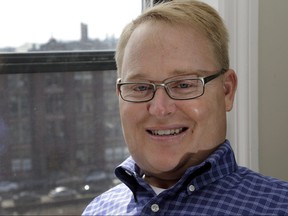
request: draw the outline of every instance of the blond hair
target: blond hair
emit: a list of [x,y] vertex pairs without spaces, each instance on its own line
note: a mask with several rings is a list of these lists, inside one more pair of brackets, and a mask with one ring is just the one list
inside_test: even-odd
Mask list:
[[162,3],[148,9],[125,27],[119,39],[116,49],[115,58],[118,71],[118,75],[120,78],[121,73],[123,58],[126,46],[133,31],[141,24],[147,21],[161,21],[172,24],[182,24],[191,26],[192,28],[196,28],[204,33],[210,42],[213,48],[215,57],[221,68],[229,68],[229,63],[228,44],[229,38],[227,30],[222,19],[216,10],[210,6],[202,2],[195,0],[175,0],[166,3]]

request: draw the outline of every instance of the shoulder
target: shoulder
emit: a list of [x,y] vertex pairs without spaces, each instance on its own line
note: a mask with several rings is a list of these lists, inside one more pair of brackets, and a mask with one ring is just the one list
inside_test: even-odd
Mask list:
[[288,213],[288,183],[272,177],[266,176],[256,172],[244,167],[238,167],[235,171],[224,177],[213,184],[217,191],[217,192],[222,195],[218,198],[231,203],[226,205],[232,205],[234,209],[244,212],[246,212],[247,215],[252,213],[255,215],[283,215]]
[[261,183],[261,184],[269,186],[271,188],[275,188],[275,187],[280,189],[287,190],[288,193],[288,182],[272,177],[268,176],[266,176],[257,172],[256,172],[244,167],[239,167],[239,168],[236,173],[236,174],[240,175],[243,179],[248,181],[252,183]]
[[104,215],[113,214],[113,212],[119,212],[119,210],[123,205],[124,207],[123,202],[130,200],[133,195],[127,186],[123,184],[120,184],[116,186],[103,193],[92,200],[88,206],[85,209],[82,215],[84,216],[85,215],[89,216],[94,215]]
[[246,189],[247,193],[257,195],[264,198],[265,199],[276,199],[285,201],[287,205],[288,203],[288,182],[283,181],[272,177],[263,175],[257,172],[256,172],[244,167],[239,167],[239,169],[232,175],[235,179],[239,178],[237,179],[241,182],[240,186]]

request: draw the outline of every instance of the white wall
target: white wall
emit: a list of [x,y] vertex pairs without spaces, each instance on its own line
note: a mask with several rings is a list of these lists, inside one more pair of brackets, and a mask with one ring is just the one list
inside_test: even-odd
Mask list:
[[200,0],[212,6],[217,10],[219,9],[219,1],[217,0]]
[[219,0],[219,11],[223,18],[227,26],[230,36],[230,67],[236,71],[238,78],[238,87],[233,110],[228,114],[228,137],[231,142],[234,149],[237,161],[239,165],[248,167],[256,171],[259,171],[258,148],[258,99],[257,101],[258,95],[258,0]]
[[279,178],[288,181],[288,100],[288,15],[287,11],[288,7],[288,0],[260,0],[259,3],[259,165],[261,173]]

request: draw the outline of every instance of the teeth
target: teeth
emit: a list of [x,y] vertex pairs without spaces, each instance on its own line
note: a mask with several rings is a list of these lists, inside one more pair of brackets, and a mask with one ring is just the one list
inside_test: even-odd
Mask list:
[[176,135],[183,131],[183,128],[178,128],[180,129],[163,130],[157,130],[151,131],[153,135],[163,136],[167,135],[165,136],[170,135]]

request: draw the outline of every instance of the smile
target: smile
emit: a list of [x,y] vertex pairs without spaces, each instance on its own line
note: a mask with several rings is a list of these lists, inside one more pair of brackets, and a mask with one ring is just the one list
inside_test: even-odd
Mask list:
[[160,136],[166,136],[177,135],[181,133],[186,130],[188,129],[186,128],[177,128],[177,129],[161,130],[148,130],[149,133],[153,135]]

